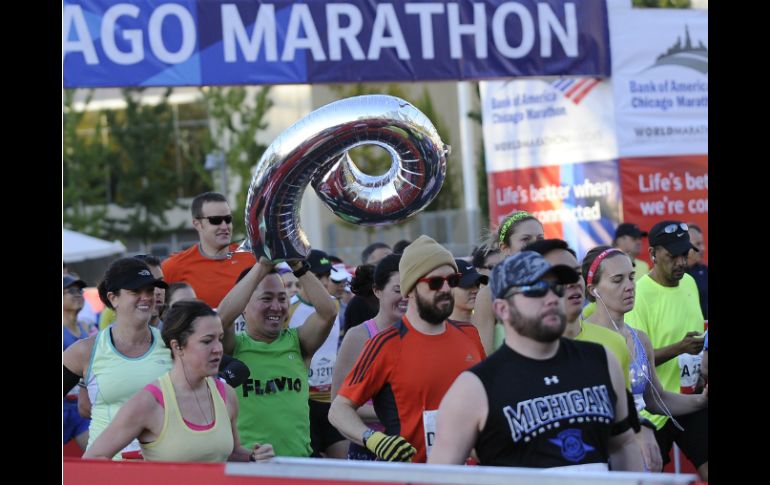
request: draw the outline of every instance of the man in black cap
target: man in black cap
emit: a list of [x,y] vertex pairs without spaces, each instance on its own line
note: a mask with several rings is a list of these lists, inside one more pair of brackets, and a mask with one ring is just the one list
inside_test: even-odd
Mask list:
[[641,230],[638,225],[631,223],[620,223],[616,229],[615,236],[613,240],[613,247],[616,247],[630,256],[633,262],[637,277],[641,276],[648,273],[650,269],[649,265],[644,261],[637,258],[641,251],[641,237],[648,237],[648,233]]
[[488,276],[479,273],[472,263],[461,259],[455,259],[461,277],[458,286],[452,288],[452,295],[454,299],[454,305],[452,314],[448,318],[449,321],[455,323],[470,323],[472,314],[474,309],[477,295],[481,285],[487,285],[489,281]]
[[[694,279],[686,273],[688,253],[692,250],[699,250],[690,241],[688,224],[678,221],[667,220],[657,223],[649,233],[649,253],[654,266],[650,272],[637,280],[634,309],[624,316],[628,324],[647,333],[653,346],[657,374],[663,388],[670,392],[683,393],[692,393],[698,383],[701,361],[700,353],[703,347],[704,318],[700,307],[698,290]],[[664,465],[669,461],[669,451],[674,441],[697,468],[702,479],[707,482],[708,472],[708,408],[683,416],[673,416],[685,431],[683,431],[665,416],[649,415],[644,410],[640,415],[650,420],[658,428],[655,432]]]
[[642,457],[628,420],[629,413],[623,374],[616,358],[601,346],[593,343],[572,341],[561,337],[566,324],[563,299],[564,285],[578,282],[579,274],[567,265],[551,265],[539,253],[524,250],[507,258],[493,268],[490,286],[495,314],[505,323],[505,344],[493,354],[458,377],[443,399],[439,409],[435,444],[428,463],[463,464],[474,447],[481,465],[544,468],[575,466],[589,470],[607,470],[610,457],[614,470],[642,471]]

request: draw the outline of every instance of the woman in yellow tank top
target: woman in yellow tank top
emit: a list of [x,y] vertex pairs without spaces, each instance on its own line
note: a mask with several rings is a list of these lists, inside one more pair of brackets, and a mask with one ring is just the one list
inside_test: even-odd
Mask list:
[[256,443],[251,449],[241,446],[236,427],[238,404],[234,389],[215,377],[223,354],[222,339],[224,335],[220,318],[207,304],[198,300],[177,302],[168,312],[162,333],[163,340],[171,351],[174,364],[171,370],[133,396],[120,410],[110,424],[87,451],[83,458],[109,458],[137,437],[145,459],[152,461],[251,461],[265,460],[274,456],[272,445]]

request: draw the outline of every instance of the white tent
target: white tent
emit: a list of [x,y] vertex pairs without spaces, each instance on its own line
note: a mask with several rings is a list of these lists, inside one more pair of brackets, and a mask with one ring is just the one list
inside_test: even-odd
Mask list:
[[63,260],[68,263],[75,262],[104,257],[112,255],[125,253],[126,247],[119,241],[110,242],[90,236],[66,229],[62,229],[62,252]]

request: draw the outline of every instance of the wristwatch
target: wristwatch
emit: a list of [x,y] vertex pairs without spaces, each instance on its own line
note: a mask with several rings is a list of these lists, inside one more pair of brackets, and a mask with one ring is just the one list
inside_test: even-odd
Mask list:
[[367,429],[363,434],[362,437],[362,441],[365,447],[366,444],[366,442],[375,432],[375,431],[371,429]]
[[297,270],[293,270],[293,275],[298,279],[310,270],[310,265],[306,260],[302,260],[301,262],[302,266],[298,269]]

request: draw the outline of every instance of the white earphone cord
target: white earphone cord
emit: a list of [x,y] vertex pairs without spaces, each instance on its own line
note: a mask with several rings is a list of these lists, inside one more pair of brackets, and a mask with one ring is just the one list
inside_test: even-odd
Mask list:
[[[679,424],[663,401],[646,372],[642,372],[642,374],[647,381],[651,389],[653,397],[659,406],[663,409],[666,416],[671,419],[673,424],[681,431],[685,429]],[[607,313],[610,320],[618,333],[622,335],[616,323],[612,317],[608,309],[596,290],[594,290],[594,294],[602,305]],[[639,339],[632,330],[631,334],[634,338],[636,343]]]

